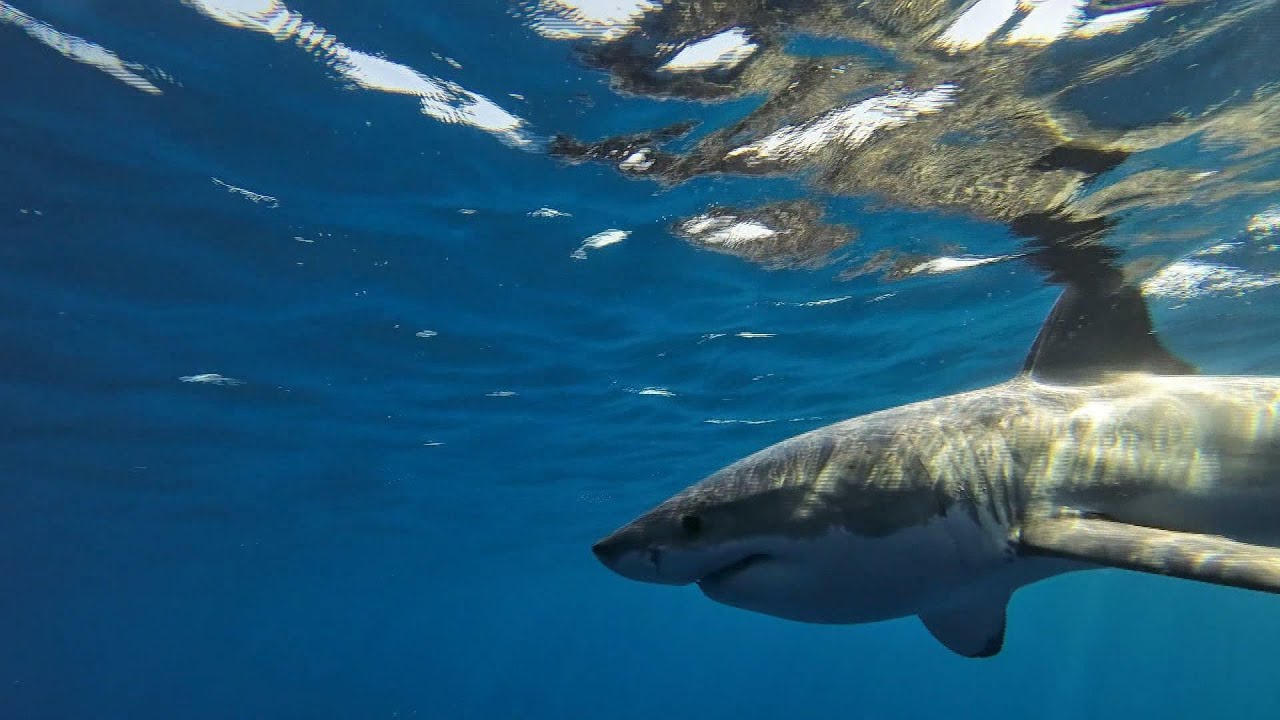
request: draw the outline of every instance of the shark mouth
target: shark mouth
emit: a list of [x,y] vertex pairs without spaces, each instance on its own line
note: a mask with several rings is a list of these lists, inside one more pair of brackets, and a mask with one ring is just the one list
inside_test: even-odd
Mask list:
[[762,553],[753,553],[717,570],[710,572],[697,581],[699,585],[719,583],[747,569],[772,559],[770,555]]

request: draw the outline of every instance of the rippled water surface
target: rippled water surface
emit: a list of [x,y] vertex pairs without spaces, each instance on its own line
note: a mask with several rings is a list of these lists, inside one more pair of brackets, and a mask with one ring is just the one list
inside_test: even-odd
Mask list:
[[1062,282],[1118,277],[1143,286],[1166,344],[1211,373],[1279,375],[1280,225],[1280,3],[1272,1],[884,0],[538,0],[442,3],[239,0],[0,0],[0,578],[0,717],[556,718],[1047,717],[1276,717],[1280,606],[1267,595],[1110,571],[1061,577],[1018,593],[1003,654],[982,663],[949,656],[912,619],[849,628],[800,625],[714,605],[693,590],[626,583],[593,562],[590,542],[674,491],[765,444],[856,414],[998,382],[1014,374]]

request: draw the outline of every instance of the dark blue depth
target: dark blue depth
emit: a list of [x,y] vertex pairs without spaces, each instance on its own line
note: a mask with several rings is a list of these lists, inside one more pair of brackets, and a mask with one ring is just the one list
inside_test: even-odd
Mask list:
[[[1065,577],[1020,592],[1012,605],[1005,653],[987,662],[964,661],[939,648],[914,619],[861,627],[812,627],[745,613],[705,601],[694,589],[629,584],[596,565],[590,542],[682,486],[768,443],[854,414],[992,383],[1014,373],[1056,291],[1016,263],[890,285],[873,276],[838,282],[838,269],[772,271],[687,246],[669,232],[669,222],[711,204],[804,196],[800,181],[713,177],[670,191],[599,165],[570,165],[422,115],[414,98],[348,89],[318,62],[264,35],[231,30],[180,4],[151,0],[120,11],[103,3],[26,2],[23,11],[171,75],[159,97],[139,92],[0,24],[0,461],[0,718],[534,718],[1127,718],[1275,717],[1280,604],[1265,595],[1112,572]],[[501,3],[448,7],[385,1],[368,11],[321,0],[290,5],[354,46],[457,81],[530,120],[536,134],[564,130],[593,138],[725,109],[620,97],[560,46],[527,31]],[[1276,372],[1277,347],[1262,293],[1250,304],[1219,298],[1186,310],[1155,304],[1169,344],[1215,372]],[[918,237],[942,237],[980,255],[1016,247],[1003,228],[970,220],[877,208],[857,217],[865,249]],[[622,243],[570,257],[586,237],[613,227],[633,233]],[[205,372],[244,381],[236,386],[180,381]],[[278,199],[255,203],[212,179]],[[573,217],[531,218],[544,205]],[[456,72],[430,54],[457,59]]]

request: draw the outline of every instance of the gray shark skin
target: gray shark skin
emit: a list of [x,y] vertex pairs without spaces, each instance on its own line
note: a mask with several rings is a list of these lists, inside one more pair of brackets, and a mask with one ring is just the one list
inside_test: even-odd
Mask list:
[[940,642],[965,657],[990,657],[1003,646],[1006,602],[1017,588],[1064,572],[1108,566],[1280,593],[1280,589],[1280,377],[1202,377],[1162,347],[1152,332],[1146,305],[1137,291],[1127,287],[1100,297],[1067,288],[1035,342],[1023,374],[995,386],[876,412],[795,436],[737,462],[679,493],[597,543],[593,552],[607,567],[632,580],[677,585],[695,583],[707,597],[727,605],[798,621],[849,624],[917,615]]

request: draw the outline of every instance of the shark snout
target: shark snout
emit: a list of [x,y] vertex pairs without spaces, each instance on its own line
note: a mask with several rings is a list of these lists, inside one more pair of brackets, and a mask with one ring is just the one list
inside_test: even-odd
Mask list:
[[689,576],[681,561],[682,554],[674,551],[662,544],[650,541],[632,529],[624,528],[592,545],[592,552],[600,562],[615,573],[632,580],[650,583],[679,585],[690,583],[697,578]]
[[644,526],[635,524],[623,528],[592,545],[592,552],[601,563],[614,572],[626,578],[641,582],[670,585],[682,585],[705,582],[722,582],[730,576],[772,558],[769,554],[758,548],[749,547],[744,543],[733,543],[728,545],[686,546],[673,544],[644,530]]
[[600,562],[610,568],[622,551],[622,547],[620,543],[610,540],[610,538],[606,538],[595,543],[592,547],[592,552]]

